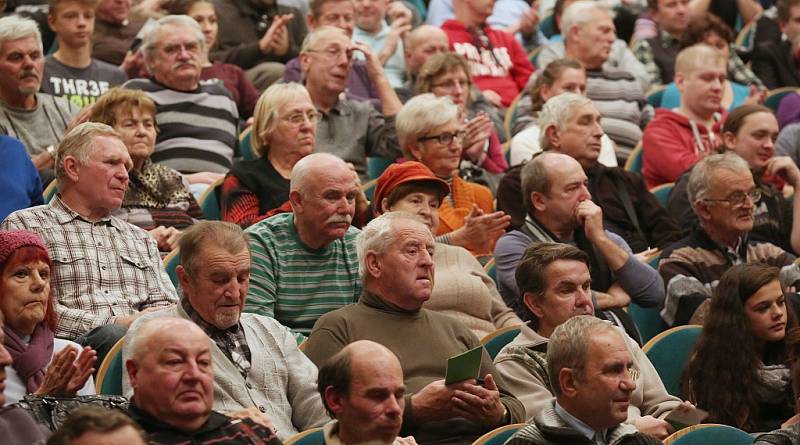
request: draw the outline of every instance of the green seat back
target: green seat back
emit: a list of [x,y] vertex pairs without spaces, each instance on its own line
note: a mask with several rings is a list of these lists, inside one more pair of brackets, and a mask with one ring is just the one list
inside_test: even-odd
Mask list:
[[681,397],[681,379],[685,368],[693,351],[702,328],[698,326],[681,326],[664,332],[647,343],[643,349],[661,378],[668,393],[677,397]]

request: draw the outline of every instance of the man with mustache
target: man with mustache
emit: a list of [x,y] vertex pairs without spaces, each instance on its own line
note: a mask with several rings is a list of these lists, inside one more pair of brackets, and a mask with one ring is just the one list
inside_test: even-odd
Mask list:
[[0,35],[4,36],[0,43],[0,133],[19,139],[25,146],[45,185],[53,178],[55,147],[78,109],[75,105],[61,98],[45,93],[39,93],[44,65],[44,59],[41,36],[37,24],[32,20],[12,15],[0,19]]
[[318,389],[328,411],[335,420],[325,425],[324,430],[326,445],[377,443],[397,445],[416,445],[413,437],[405,438],[398,437],[402,423],[405,401],[405,387],[401,365],[396,355],[383,345],[367,340],[361,340],[348,345],[326,362],[319,370]]
[[[547,365],[548,339],[556,328],[573,317],[594,314],[590,285],[589,259],[585,252],[567,244],[541,243],[527,249],[516,271],[516,277],[522,296],[516,302],[517,309],[524,314],[523,319],[529,322],[512,342],[501,350],[495,360],[495,365],[508,383],[510,389],[524,404],[529,420],[534,417],[547,407],[553,395],[549,380]],[[626,347],[632,358],[636,387],[631,393],[631,401],[625,422],[635,426],[641,431],[662,439],[675,430],[662,418],[679,404],[681,400],[668,394],[656,371],[637,343],[631,338],[618,329],[624,338]]]
[[[519,229],[507,233],[499,239],[495,249],[498,287],[504,299],[510,306],[521,297],[514,274],[526,248],[532,244],[546,242],[556,242],[572,244],[588,254],[593,273],[591,286],[597,307],[603,309],[626,307],[632,301],[646,307],[658,306],[664,299],[663,283],[656,271],[636,258],[627,243],[620,236],[605,229],[602,209],[592,201],[588,188],[588,178],[581,165],[575,158],[562,153],[544,152],[530,160],[522,169],[521,178],[524,202],[528,212],[523,223]],[[597,132],[601,132],[596,115],[593,123],[587,125]]]
[[291,174],[289,201],[293,212],[276,215],[247,228],[253,259],[251,282],[246,311],[272,317],[299,334],[307,335],[318,318],[328,312],[357,301],[361,292],[355,243],[358,230],[351,225],[356,209],[356,201],[360,194],[358,182],[351,168],[339,158],[330,154],[316,153],[302,158],[294,167]]
[[720,142],[720,127],[728,113],[721,106],[725,82],[727,81],[727,62],[719,51],[705,44],[699,44],[682,50],[676,58],[674,82],[681,94],[680,107],[675,110],[659,108],[655,117],[645,129],[642,140],[643,150],[643,169],[642,174],[649,189],[665,183],[676,182],[680,175],[705,156],[715,151]]
[[[242,314],[246,299],[250,272],[250,251],[246,235],[237,224],[217,221],[201,221],[186,230],[180,240],[181,263],[176,270],[182,292],[180,303],[174,307],[150,314],[130,327],[127,336],[122,358],[127,364],[126,373],[131,376],[129,388],[127,377],[123,376],[124,394],[131,395],[131,389],[149,394],[160,393],[159,397],[179,396],[179,387],[157,387],[135,379],[136,370],[131,367],[131,360],[141,362],[137,355],[156,348],[169,340],[178,342],[187,335],[187,331],[202,331],[206,347],[198,366],[213,362],[214,372],[202,389],[209,408],[212,396],[214,409],[233,417],[251,417],[273,424],[281,441],[300,431],[319,426],[329,421],[314,384],[317,368],[298,348],[294,335],[272,318],[253,314]],[[182,319],[182,325],[162,329],[161,341],[152,341],[150,346],[136,341],[152,320],[173,317]],[[150,372],[150,363],[140,363],[138,372]],[[150,414],[163,419],[157,412],[150,409]],[[169,400],[162,400],[161,406],[168,406]],[[165,370],[164,381],[171,380]],[[212,340],[209,346],[206,335]],[[134,396],[140,408],[144,408]]]
[[661,315],[668,325],[702,324],[713,291],[723,273],[734,265],[745,263],[762,263],[781,268],[780,278],[783,289],[794,287],[800,290],[800,268],[794,263],[795,257],[774,244],[754,240],[749,235],[754,223],[754,206],[761,196],[761,191],[756,187],[748,163],[735,153],[727,152],[723,154],[708,155],[697,163],[692,170],[688,180],[687,195],[700,224],[687,237],[670,246],[662,252],[658,270],[667,286],[666,297]]
[[141,47],[145,63],[152,77],[148,79],[133,79],[123,84],[125,88],[143,90],[156,104],[156,120],[160,126],[151,160],[174,169],[186,175],[190,183],[212,183],[223,176],[231,168],[235,149],[238,143],[239,117],[236,103],[221,83],[200,83],[201,71],[201,53],[206,41],[196,20],[184,15],[171,15],[163,17],[146,28]]
[[658,445],[661,441],[638,430],[634,426],[624,422],[627,418],[632,392],[638,387],[634,380],[635,364],[621,334],[608,322],[586,315],[574,316],[556,328],[550,338],[547,354],[549,382],[555,395],[527,426],[516,432],[506,444],[513,445],[591,444],[600,445]]
[[131,352],[124,363],[134,392],[127,413],[148,435],[148,443],[152,445],[164,445],[181,443],[204,444],[247,444],[280,445],[281,441],[265,419],[249,416],[228,416],[213,409],[215,368],[218,360],[212,351],[213,343],[202,329],[189,320],[174,318],[157,318],[141,323],[135,334],[128,338],[126,346]]
[[445,386],[448,358],[481,346],[478,339],[459,319],[423,308],[423,304],[430,299],[434,284],[433,252],[434,240],[429,228],[414,215],[400,211],[384,213],[364,227],[357,240],[361,275],[364,289],[358,302],[326,314],[317,321],[303,351],[319,367],[345,346],[359,340],[372,340],[392,350],[401,362],[406,388],[401,435],[412,435],[421,443],[441,441],[468,444],[484,433],[500,426],[524,420],[524,410],[518,400],[506,390],[487,353],[483,350],[477,379],[468,379]]

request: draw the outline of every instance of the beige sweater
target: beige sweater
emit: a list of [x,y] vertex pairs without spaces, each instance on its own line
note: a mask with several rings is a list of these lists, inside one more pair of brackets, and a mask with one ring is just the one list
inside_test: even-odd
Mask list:
[[475,334],[479,339],[502,327],[524,324],[503,301],[494,282],[486,273],[478,261],[465,248],[437,243],[434,251],[433,260],[435,267],[435,284],[430,300],[423,305],[426,309],[447,314],[457,319]]

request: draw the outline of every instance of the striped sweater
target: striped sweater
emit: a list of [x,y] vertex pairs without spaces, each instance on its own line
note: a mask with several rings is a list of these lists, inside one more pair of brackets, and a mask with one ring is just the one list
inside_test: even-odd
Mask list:
[[153,162],[165,165],[182,173],[210,172],[225,173],[231,168],[234,154],[237,149],[239,128],[239,116],[236,104],[227,90],[221,84],[200,84],[197,89],[191,92],[184,92],[170,89],[158,83],[153,79],[133,79],[123,84],[124,88],[142,90],[156,103],[156,119],[159,131],[154,152],[151,157]]
[[311,249],[303,244],[295,228],[293,213],[283,213],[262,221],[248,228],[252,259],[249,291],[245,311],[272,317],[297,332],[307,335],[318,318],[326,313],[357,301],[362,291],[355,242],[358,229],[351,227],[343,239],[339,239],[322,249]]

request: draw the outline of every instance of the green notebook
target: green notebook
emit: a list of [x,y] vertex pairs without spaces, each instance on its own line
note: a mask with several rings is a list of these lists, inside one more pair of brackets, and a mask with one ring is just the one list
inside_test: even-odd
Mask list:
[[461,382],[466,380],[473,379],[477,380],[479,377],[483,348],[482,344],[472,349],[448,359],[446,373],[445,384],[448,385]]

